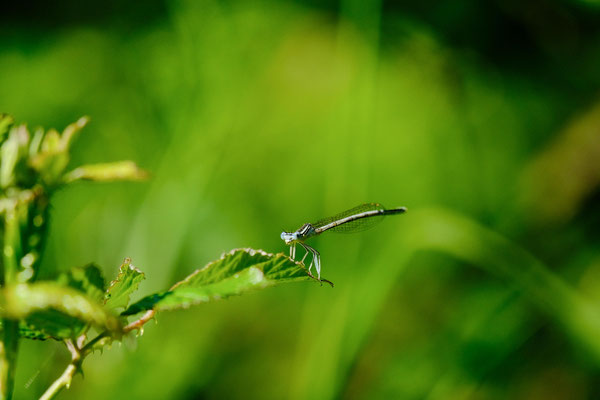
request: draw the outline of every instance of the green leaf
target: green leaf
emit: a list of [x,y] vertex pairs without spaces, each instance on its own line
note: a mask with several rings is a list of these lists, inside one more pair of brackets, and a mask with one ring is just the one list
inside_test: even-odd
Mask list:
[[[32,340],[44,340],[53,339],[54,337],[49,335],[41,330],[37,329],[35,326],[27,324],[25,321],[20,321],[19,328],[19,337]],[[62,338],[56,338],[59,339],[68,338],[64,337]]]
[[53,185],[59,183],[68,164],[70,159],[69,150],[72,142],[77,133],[88,123],[88,117],[82,117],[77,121],[67,126],[61,135],[56,130],[52,129],[44,134],[42,130],[37,131],[30,146],[29,152],[31,157],[30,164],[40,175],[44,183],[48,185]]
[[90,264],[83,267],[75,267],[66,273],[60,275],[57,280],[58,283],[74,288],[86,294],[91,298],[99,302],[100,302],[104,299],[105,285],[105,280],[99,267],[93,264]]
[[24,125],[19,125],[21,126],[12,127],[8,135],[8,137],[2,144],[0,151],[0,157],[1,161],[0,168],[0,186],[3,188],[7,188],[15,183],[15,170],[20,161],[24,162],[20,159],[27,153],[27,148],[29,141],[29,133]]
[[30,329],[50,336],[57,339],[77,336],[86,325],[92,325],[101,330],[107,330],[114,333],[119,333],[121,327],[118,318],[109,312],[100,304],[78,290],[53,282],[40,282],[32,284],[21,284],[9,286],[0,291],[0,315],[5,318],[25,320],[27,325]]
[[129,304],[130,296],[134,291],[136,291],[141,281],[145,278],[144,273],[132,265],[130,259],[126,258],[120,268],[118,276],[110,284],[105,295],[105,302],[106,308],[113,310],[118,309],[121,311],[126,309]]
[[141,169],[132,161],[120,161],[118,162],[106,163],[85,165],[77,168],[70,172],[65,174],[64,181],[68,183],[78,180],[105,181],[128,180],[133,181],[142,180],[147,178],[147,173]]
[[257,289],[262,289],[282,283],[315,280],[301,263],[293,261],[282,253],[274,255],[261,250],[245,249],[235,249],[225,254],[219,259],[196,271],[167,291],[147,296],[131,306],[121,315],[131,315],[151,309],[160,310],[171,310],[225,298]]
[[41,145],[44,138],[45,134],[44,130],[42,128],[38,128],[34,133],[30,141],[29,148],[29,158],[33,158],[36,157],[40,150]]
[[14,121],[13,117],[9,115],[4,113],[0,113],[0,143],[2,143],[3,142],[10,127],[14,122]]
[[61,151],[61,147],[60,145],[61,141],[60,134],[55,129],[51,129],[46,132],[41,143],[41,154],[48,155],[53,155]]
[[[49,335],[36,328],[36,327],[28,324],[23,320],[21,320],[18,327],[19,337],[27,339],[38,340],[43,340],[52,339],[52,336]],[[3,322],[4,321],[0,320],[0,331],[3,331]]]
[[78,132],[86,126],[89,121],[89,117],[83,116],[77,121],[67,126],[64,130],[62,135],[60,139],[60,146],[63,152],[67,152],[69,149],[74,138]]
[[26,327],[28,332],[36,336],[52,338],[56,340],[62,340],[68,338],[75,338],[85,331],[87,324],[81,320],[51,308],[46,310],[33,312],[26,317],[23,321],[23,326]]
[[29,161],[30,166],[39,174],[42,181],[47,185],[52,186],[58,183],[69,161],[69,152],[65,150],[61,144],[61,135],[55,130],[51,129],[43,135],[38,153],[33,156]]

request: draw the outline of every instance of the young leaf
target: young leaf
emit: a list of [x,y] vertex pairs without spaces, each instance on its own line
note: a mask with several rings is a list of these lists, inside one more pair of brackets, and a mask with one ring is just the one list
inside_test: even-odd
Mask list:
[[59,181],[69,161],[70,156],[68,152],[61,144],[61,136],[56,130],[52,129],[47,131],[41,140],[39,152],[32,156],[28,164],[35,170],[45,185],[52,186],[56,185]]
[[118,318],[111,314],[100,304],[78,290],[52,282],[39,282],[31,284],[19,284],[6,287],[0,291],[0,316],[11,319],[25,319],[28,325],[34,329],[56,338],[77,336],[84,326],[89,324],[110,332],[119,332],[121,327]]
[[136,291],[141,281],[145,278],[144,273],[132,265],[130,259],[126,258],[120,268],[119,274],[115,280],[111,282],[106,292],[104,301],[107,309],[113,310],[118,309],[124,310],[128,306],[131,294]]
[[86,165],[79,167],[64,175],[64,182],[69,183],[78,180],[105,181],[128,180],[132,181],[145,179],[147,177],[147,173],[141,169],[132,161],[121,161],[117,162]]
[[15,184],[15,170],[17,166],[22,159],[23,153],[25,153],[29,138],[29,135],[25,126],[21,124],[21,126],[11,128],[7,139],[4,141],[0,150],[0,185],[3,189]]
[[62,135],[60,139],[60,145],[63,151],[68,151],[74,138],[78,132],[86,126],[90,119],[86,116],[84,116],[77,121],[67,126],[64,130]]
[[313,280],[318,280],[311,276],[301,263],[293,261],[282,253],[274,255],[261,250],[245,249],[234,249],[217,260],[196,271],[167,291],[148,296],[129,307],[122,315],[131,315],[151,309],[158,310],[169,310],[188,307],[197,304],[225,298],[252,290],[265,288],[286,282],[293,282]]

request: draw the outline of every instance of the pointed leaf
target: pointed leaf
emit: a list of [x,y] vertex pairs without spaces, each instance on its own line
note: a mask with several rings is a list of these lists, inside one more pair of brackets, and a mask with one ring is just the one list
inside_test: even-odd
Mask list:
[[126,180],[135,181],[147,178],[147,173],[141,169],[132,161],[120,161],[118,162],[86,165],[79,167],[65,175],[64,180],[68,183],[78,180],[105,181],[111,181]]
[[69,153],[62,148],[60,135],[56,130],[52,129],[47,131],[41,140],[40,149],[29,161],[30,166],[38,173],[45,184],[52,186],[59,182],[69,161]]
[[37,156],[40,150],[41,145],[45,134],[44,130],[41,128],[37,128],[34,133],[30,142],[29,147],[29,158],[33,158]]
[[68,151],[73,140],[76,134],[82,129],[86,126],[89,121],[89,117],[84,116],[77,121],[67,126],[64,130],[60,140],[60,146],[63,151]]
[[106,291],[105,298],[105,302],[106,308],[112,310],[117,309],[124,310],[129,305],[130,295],[135,291],[136,291],[141,281],[145,278],[144,273],[132,265],[130,259],[126,258],[120,268],[119,274],[115,280],[110,283],[109,287]]
[[46,133],[42,141],[41,146],[41,152],[47,155],[54,154],[60,152],[61,148],[60,144],[61,140],[60,135],[55,129],[49,129]]
[[20,159],[24,154],[29,141],[29,134],[26,127],[23,125],[12,127],[8,134],[8,138],[4,141],[0,150],[0,158],[1,162],[0,167],[0,186],[3,188],[13,185],[15,180],[15,169],[17,169],[17,164],[21,164],[24,162]]
[[149,309],[162,310],[169,310],[188,307],[197,304],[217,300],[249,291],[268,287],[287,282],[307,281],[315,278],[311,276],[301,263],[293,261],[282,253],[274,255],[261,250],[245,249],[237,249],[225,254],[219,259],[196,271],[167,291],[148,296],[134,304],[122,315],[132,315]]

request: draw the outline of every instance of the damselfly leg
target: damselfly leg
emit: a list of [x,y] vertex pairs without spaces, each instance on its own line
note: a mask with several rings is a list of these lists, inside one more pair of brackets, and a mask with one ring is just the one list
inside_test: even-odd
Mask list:
[[304,261],[309,253],[310,252],[306,251],[301,261],[299,262],[304,263]]
[[307,252],[304,257],[303,261],[309,251],[313,256],[311,262],[308,268],[308,272],[310,273],[313,263],[314,263],[317,274],[318,279],[320,280],[320,272],[321,268],[320,259],[320,253],[315,249],[310,246],[305,244],[306,243],[299,242],[299,243],[306,251]]
[[[320,279],[320,254],[313,248],[300,242],[300,244],[306,251],[303,257],[300,262],[303,263],[310,252],[313,256],[313,258],[309,267],[309,273],[314,261],[314,263]],[[290,244],[290,258],[295,261],[296,247],[296,243]]]

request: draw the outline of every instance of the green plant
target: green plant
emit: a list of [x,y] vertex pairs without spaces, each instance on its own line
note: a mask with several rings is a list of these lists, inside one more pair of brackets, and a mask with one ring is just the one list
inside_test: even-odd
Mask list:
[[70,147],[75,137],[88,121],[86,117],[68,126],[63,132],[38,130],[31,134],[25,125],[14,125],[13,119],[7,115],[0,115],[0,185],[2,192],[0,199],[1,235],[3,254],[1,260],[0,316],[2,320],[2,336],[0,344],[0,398],[9,400],[12,396],[19,340],[26,339],[62,341],[71,354],[71,361],[63,373],[40,398],[47,399],[55,397],[63,388],[69,386],[75,374],[81,370],[83,360],[92,351],[140,331],[145,323],[152,319],[157,311],[177,309],[287,282],[315,280],[302,265],[281,254],[275,255],[252,249],[235,249],[174,285],[168,290],[147,296],[130,305],[130,297],[144,278],[144,273],[132,265],[130,259],[125,259],[116,278],[107,285],[100,268],[93,264],[81,267],[75,267],[51,280],[37,280],[42,251],[47,232],[49,199],[57,189],[80,180],[104,181],[145,179],[146,174],[131,161],[86,165],[68,171]]

